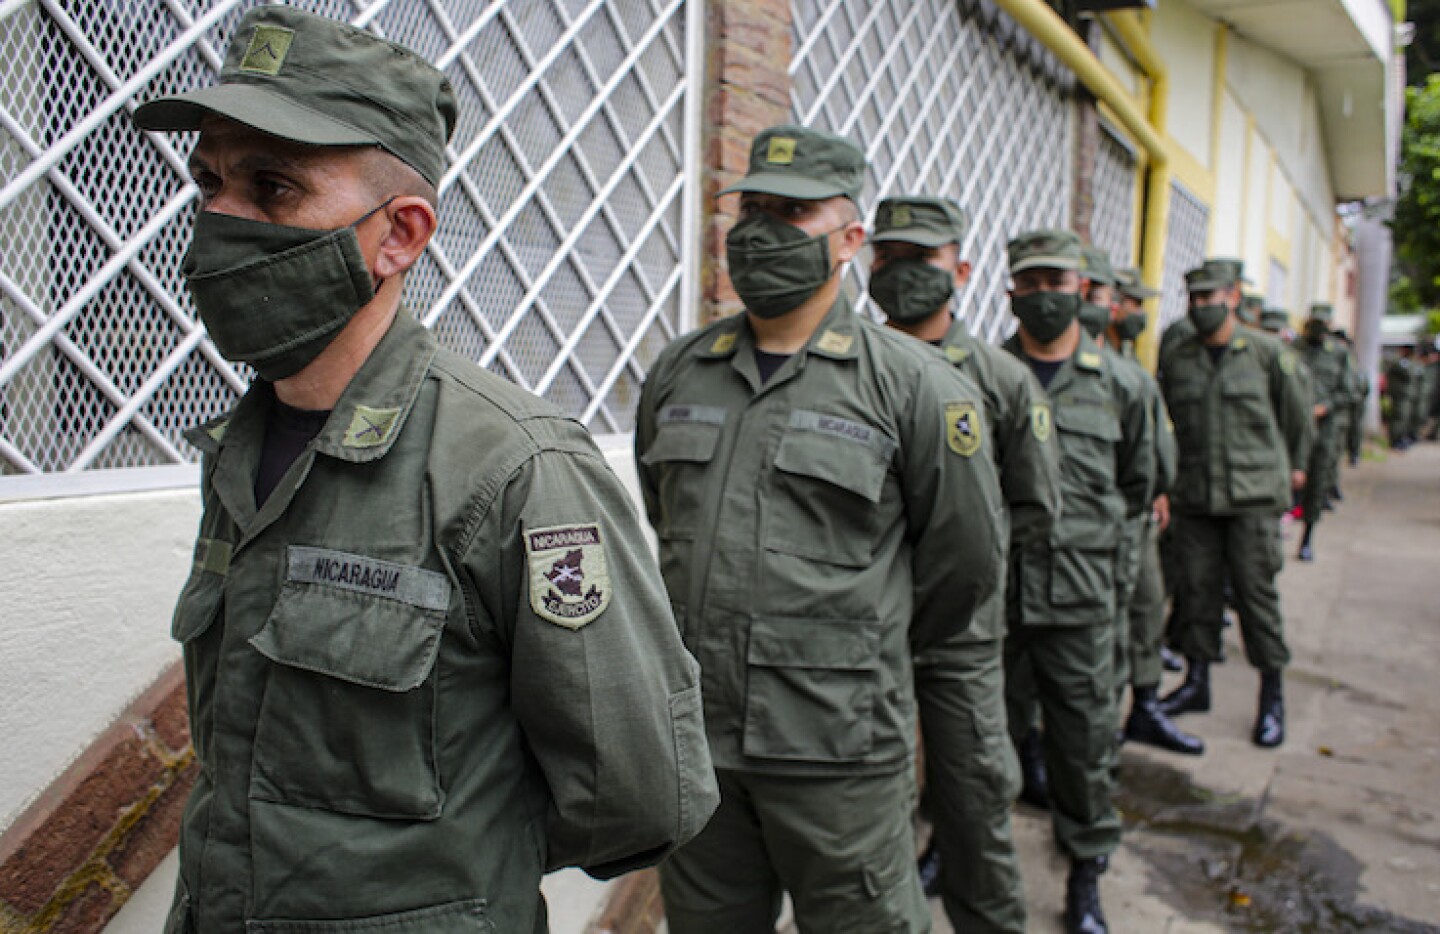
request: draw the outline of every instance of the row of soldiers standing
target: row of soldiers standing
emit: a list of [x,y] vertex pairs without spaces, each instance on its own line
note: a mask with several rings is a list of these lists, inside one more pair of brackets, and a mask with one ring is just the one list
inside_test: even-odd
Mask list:
[[[1254,742],[1272,748],[1285,737],[1281,673],[1289,659],[1274,578],[1282,562],[1277,518],[1305,484],[1315,426],[1304,368],[1287,345],[1240,322],[1240,264],[1216,259],[1189,273],[1191,333],[1170,337],[1158,381],[1132,358],[1153,290],[1066,231],[1031,230],[1008,243],[1009,302],[1020,328],[1002,350],[977,341],[954,312],[969,275],[964,214],[952,201],[922,195],[889,199],[876,206],[868,290],[889,328],[854,314],[840,282],[867,239],[857,206],[867,166],[851,140],[785,125],[757,135],[739,192],[739,218],[726,237],[727,270],[746,311],[678,339],[654,363],[640,400],[635,445],[645,505],[660,542],[660,562],[683,639],[700,664],[707,731],[722,797],[709,826],[660,867],[668,922],[675,933],[771,931],[788,891],[800,931],[927,931],[931,923],[913,853],[912,719],[918,713],[925,744],[925,801],[940,861],[935,883],[957,930],[1023,932],[1026,907],[1010,829],[1010,809],[1022,785],[1020,757],[1043,765],[1056,842],[1070,860],[1065,917],[1067,931],[1106,932],[1098,884],[1122,831],[1111,797],[1121,738],[1195,755],[1204,749],[1169,718],[1209,707],[1208,665],[1219,657],[1226,584],[1231,585],[1248,656],[1262,677]],[[1190,662],[1184,685],[1163,699],[1158,696],[1167,589],[1174,592],[1174,641]],[[1163,531],[1180,573],[1165,581],[1158,547]],[[1134,698],[1123,724],[1118,716],[1126,686]]]
[[1435,440],[1440,426],[1440,345],[1431,339],[1426,346],[1407,344],[1400,347],[1396,356],[1386,368],[1385,406],[1387,433],[1392,450],[1402,451],[1419,441],[1423,435],[1427,440]]

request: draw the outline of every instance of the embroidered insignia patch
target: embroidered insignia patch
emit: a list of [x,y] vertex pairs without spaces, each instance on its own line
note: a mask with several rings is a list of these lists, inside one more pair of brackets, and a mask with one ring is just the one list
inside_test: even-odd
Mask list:
[[853,335],[844,334],[834,331],[827,330],[815,345],[818,350],[833,353],[842,354],[848,352],[854,341]]
[[356,405],[354,415],[342,441],[344,447],[366,448],[379,446],[388,440],[396,425],[401,412],[400,408],[377,409],[362,405]]
[[955,346],[948,346],[944,348],[945,356],[953,363],[960,364],[967,360],[970,355],[970,351],[964,348]]
[[1092,369],[1097,368],[1101,365],[1101,359],[1099,355],[1091,352],[1082,352],[1079,356],[1079,361],[1081,365]]
[[273,76],[279,73],[294,37],[294,31],[287,28],[270,25],[258,25],[240,65],[242,71]]
[[1052,433],[1052,414],[1049,405],[1042,403],[1034,403],[1031,409],[1031,426],[1033,434],[1039,442],[1044,443],[1048,441]]
[[911,208],[907,205],[898,205],[893,208],[891,219],[891,223],[894,228],[902,228],[909,227],[912,222]]
[[975,405],[968,402],[946,403],[945,417],[947,431],[947,441],[952,451],[965,457],[971,457],[980,449],[982,442],[980,423]]
[[598,618],[610,603],[611,587],[601,533],[599,525],[580,525],[528,530],[523,534],[529,569],[530,608],[540,617],[568,629],[577,630]]
[[729,352],[734,346],[737,339],[737,332],[731,331],[720,334],[716,337],[710,348],[710,353],[720,354]]
[[796,144],[795,138],[781,137],[774,137],[769,142],[767,156],[767,163],[778,165],[789,165],[793,163]]

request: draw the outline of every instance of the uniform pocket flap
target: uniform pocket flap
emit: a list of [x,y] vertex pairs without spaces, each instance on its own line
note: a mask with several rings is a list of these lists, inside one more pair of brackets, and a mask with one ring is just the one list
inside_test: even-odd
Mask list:
[[710,422],[671,422],[660,426],[653,441],[639,459],[646,465],[671,462],[707,463],[713,458],[720,434],[721,426]]
[[[361,576],[353,588],[316,584],[297,571],[295,562],[296,548],[292,547],[290,574],[264,627],[249,641],[256,650],[278,664],[311,671],[365,686],[393,692],[407,692],[423,684],[435,662],[445,621],[442,599],[448,600],[448,579],[438,573],[412,567],[384,572],[383,562],[372,562],[379,570],[370,579],[392,595],[381,596],[362,589],[367,577]],[[413,577],[415,573],[434,576],[430,578]],[[405,572],[412,574],[406,585]]]
[[863,620],[819,620],[786,618],[754,621],[751,627],[747,659],[750,664],[759,666],[840,670],[872,670],[878,668],[879,634],[876,628]]
[[775,462],[775,467],[784,473],[817,479],[857,494],[872,503],[879,503],[888,467],[871,446],[835,436],[809,431],[790,430],[783,438]]
[[1056,426],[1060,431],[1088,436],[1111,442],[1119,441],[1122,436],[1120,424],[1115,415],[1107,409],[1099,406],[1058,406],[1052,415]]

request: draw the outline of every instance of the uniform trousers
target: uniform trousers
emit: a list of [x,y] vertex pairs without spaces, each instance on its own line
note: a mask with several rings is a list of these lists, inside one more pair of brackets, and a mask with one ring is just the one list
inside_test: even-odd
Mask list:
[[1303,520],[1309,524],[1317,523],[1321,517],[1325,500],[1334,484],[1333,470],[1337,462],[1338,454],[1337,417],[1332,414],[1319,421],[1307,469],[1307,479],[1302,498]]
[[1177,645],[1187,657],[1213,662],[1220,660],[1225,581],[1228,574],[1247,658],[1252,666],[1267,673],[1281,671],[1291,659],[1283,634],[1283,619],[1274,578],[1284,563],[1276,515],[1269,513],[1251,513],[1228,516],[1176,513],[1172,526],[1178,566],[1177,603],[1182,615]]
[[1020,767],[1006,727],[1002,640],[950,644],[917,656],[914,675],[925,751],[926,783],[923,808],[931,821],[941,858],[939,883],[946,912],[956,931],[1022,934],[1025,929],[1025,898],[1011,830],[1010,809],[1020,789]]
[[1115,725],[1113,675],[1115,624],[1110,621],[1087,625],[1011,625],[1005,646],[1007,711],[1011,717],[1024,717],[1025,697],[1012,697],[1008,672],[1028,665],[1041,711],[1044,759],[1048,775],[1053,828],[1057,845],[1072,859],[1088,859],[1108,855],[1118,846],[1122,826],[1111,800],[1113,783],[1111,768],[1115,752]]
[[800,934],[924,934],[931,930],[930,911],[919,881],[912,818],[915,800],[914,770],[907,766],[889,774],[804,777],[717,768],[721,805],[704,830],[660,866],[660,880],[670,934],[773,934],[784,890],[790,893]]
[[1159,652],[1165,629],[1165,602],[1166,596],[1160,551],[1160,532],[1158,523],[1150,521],[1147,526],[1142,546],[1138,580],[1128,608],[1129,624],[1129,683],[1136,688],[1154,687],[1160,683],[1164,671]]

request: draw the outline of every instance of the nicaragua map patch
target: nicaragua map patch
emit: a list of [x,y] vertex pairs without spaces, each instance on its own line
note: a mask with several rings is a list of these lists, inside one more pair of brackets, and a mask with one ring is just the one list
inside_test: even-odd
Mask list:
[[946,403],[945,410],[945,418],[947,429],[947,441],[951,450],[967,458],[972,456],[980,449],[982,442],[981,428],[976,407],[973,403],[966,402]]
[[1047,442],[1052,432],[1052,415],[1050,406],[1044,403],[1033,403],[1031,409],[1031,428],[1036,439],[1042,443]]
[[598,618],[610,603],[611,586],[601,532],[597,524],[528,529],[523,533],[529,571],[530,608],[540,617],[568,629],[577,630]]

